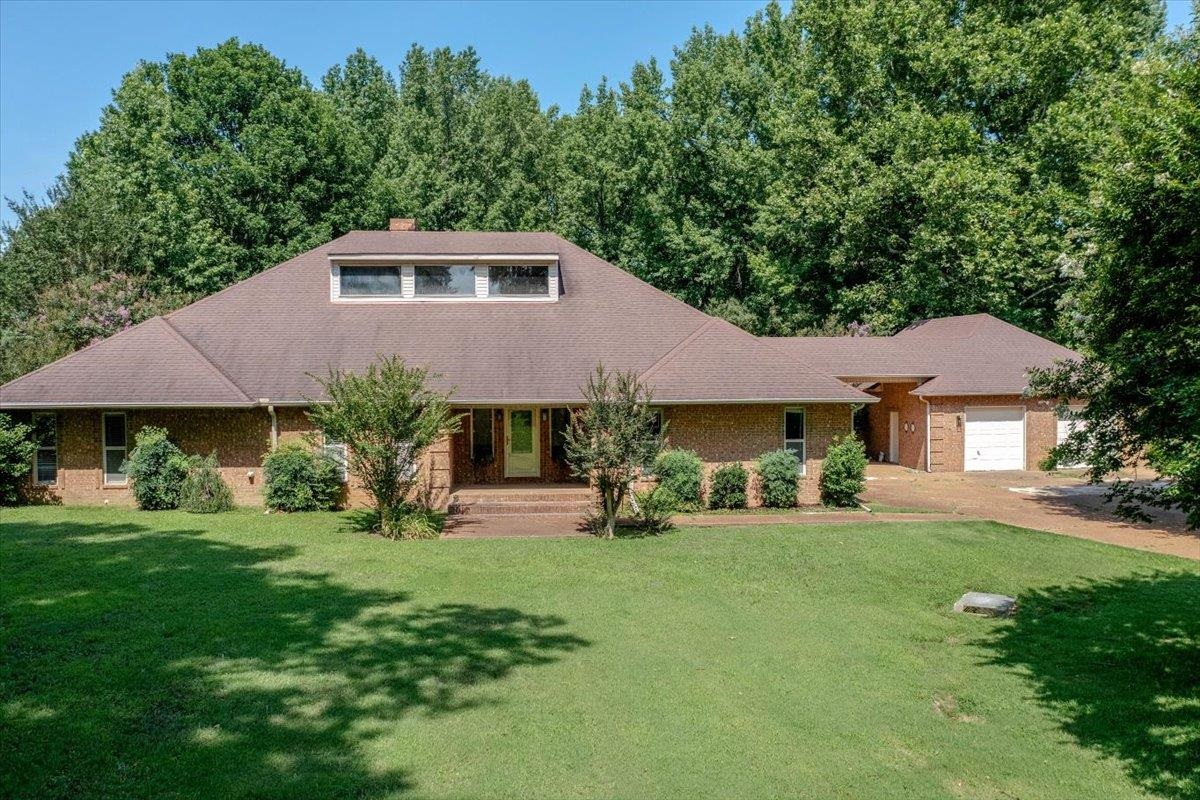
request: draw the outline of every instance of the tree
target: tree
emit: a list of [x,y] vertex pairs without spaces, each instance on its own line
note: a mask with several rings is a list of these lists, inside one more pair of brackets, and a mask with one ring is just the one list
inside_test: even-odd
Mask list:
[[632,372],[608,371],[600,364],[581,389],[587,406],[574,413],[565,436],[566,454],[574,475],[591,480],[599,493],[605,538],[613,539],[617,515],[633,480],[653,464],[663,445],[663,431],[656,429],[657,414],[651,409],[652,391]]
[[461,420],[450,412],[449,394],[430,388],[430,374],[426,368],[408,367],[401,358],[390,356],[372,364],[361,374],[332,369],[326,378],[313,377],[322,385],[327,400],[313,400],[307,415],[327,438],[347,445],[349,468],[373,498],[379,519],[380,532],[394,538],[401,533],[399,514],[414,488],[422,455],[437,439],[460,430]]
[[33,429],[28,425],[13,421],[8,415],[0,414],[0,505],[14,505],[20,500],[20,482],[31,471],[37,445],[33,438]]
[[1145,458],[1166,483],[1146,487],[1119,480],[1110,495],[1119,499],[1118,513],[1144,520],[1146,505],[1184,510],[1190,528],[1200,528],[1200,272],[1200,45],[1194,30],[1178,39],[1165,42],[1137,64],[1131,80],[1101,104],[1101,115],[1112,120],[1112,132],[1087,176],[1091,200],[1083,283],[1078,298],[1085,358],[1036,375],[1032,387],[1037,393],[1066,400],[1083,397],[1082,425],[1050,457],[1064,463],[1088,463],[1093,482]]

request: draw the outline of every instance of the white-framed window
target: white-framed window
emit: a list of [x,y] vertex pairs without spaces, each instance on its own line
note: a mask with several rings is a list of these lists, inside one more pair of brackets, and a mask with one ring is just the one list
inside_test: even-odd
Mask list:
[[401,267],[397,266],[355,266],[341,268],[339,278],[340,282],[339,291],[341,297],[402,297]]
[[128,480],[123,466],[127,456],[127,421],[126,414],[122,412],[105,412],[102,416],[102,459],[103,479],[104,485],[125,485]]
[[414,268],[414,294],[418,297],[474,297],[476,292],[475,277],[475,268],[468,265],[419,265]]
[[501,265],[489,267],[489,283],[488,296],[493,297],[509,297],[548,296],[550,292],[550,267],[545,265]]
[[474,463],[485,463],[494,460],[494,414],[492,408],[478,408],[471,411],[471,458]]
[[784,449],[795,454],[800,462],[800,474],[806,474],[806,414],[804,408],[786,408],[784,412],[783,429],[784,437]]
[[651,429],[655,435],[660,435],[663,430],[664,413],[662,408],[650,408],[651,418]]
[[346,444],[330,438],[326,436],[323,441],[322,450],[326,457],[330,458],[334,463],[338,465],[340,482],[345,483],[348,481],[348,453]]
[[34,458],[34,478],[37,485],[49,486],[57,484],[57,414],[53,412],[38,412],[33,414],[32,419],[35,440],[38,446]]
[[405,480],[413,480],[417,477],[419,470],[419,464],[411,459],[412,447],[411,443],[402,443],[396,460],[397,466],[402,466],[401,478]]

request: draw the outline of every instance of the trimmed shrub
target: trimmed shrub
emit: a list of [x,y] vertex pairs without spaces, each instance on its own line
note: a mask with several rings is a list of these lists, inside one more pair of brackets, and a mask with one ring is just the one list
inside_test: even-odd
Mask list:
[[445,516],[421,505],[406,502],[393,510],[392,525],[381,526],[385,536],[400,539],[431,539],[440,536]]
[[653,473],[662,488],[669,490],[675,498],[677,511],[694,511],[701,508],[702,498],[703,463],[695,452],[679,449],[668,449],[659,454],[653,465]]
[[760,455],[755,467],[756,471],[760,478],[760,489],[763,505],[772,508],[788,508],[796,506],[798,483],[801,465],[799,459],[792,451],[778,450]]
[[25,476],[31,471],[33,459],[38,445],[32,439],[33,430],[31,426],[13,421],[8,415],[0,414],[0,505],[14,505],[20,501],[21,495],[20,487]]
[[865,489],[865,470],[867,463],[864,444],[856,436],[836,438],[829,448],[825,458],[819,484],[822,503],[826,505],[844,507],[854,506],[857,502],[857,497]]
[[341,494],[340,470],[337,463],[323,453],[318,453],[297,441],[279,446],[264,459],[264,501],[268,508],[287,512],[329,510],[335,506]]
[[179,504],[180,489],[188,471],[188,459],[180,449],[169,440],[167,429],[146,425],[135,434],[135,446],[130,452],[124,464],[134,498],[139,508],[146,510],[160,510],[176,508]]
[[660,534],[673,528],[671,517],[678,509],[678,500],[670,489],[660,485],[649,490],[635,493],[632,514],[633,522],[641,531],[651,534]]
[[732,463],[720,466],[711,476],[709,491],[709,507],[715,509],[735,509],[746,508],[747,498],[748,473],[740,463]]
[[179,508],[192,513],[217,513],[233,510],[233,499],[231,490],[221,479],[215,452],[207,457],[193,456],[189,459],[187,473],[180,486]]

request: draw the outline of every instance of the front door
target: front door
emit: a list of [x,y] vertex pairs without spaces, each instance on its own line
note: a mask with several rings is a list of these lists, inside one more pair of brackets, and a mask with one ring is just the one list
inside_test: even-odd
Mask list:
[[538,416],[537,409],[523,409],[515,408],[506,410],[506,416],[505,477],[536,477],[540,475],[538,429]]

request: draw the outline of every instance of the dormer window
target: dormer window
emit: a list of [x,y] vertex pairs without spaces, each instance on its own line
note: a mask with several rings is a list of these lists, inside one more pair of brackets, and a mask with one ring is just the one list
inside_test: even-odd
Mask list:
[[383,296],[400,297],[402,293],[401,267],[396,266],[383,266],[379,267],[358,267],[343,269],[340,274],[340,295],[345,297],[370,296]]
[[471,266],[452,265],[448,266],[438,265],[422,265],[414,267],[414,294],[418,297],[447,297],[474,296],[476,292],[475,268]]
[[549,291],[549,268],[545,266],[515,266],[494,266],[489,268],[489,296],[547,296]]
[[556,301],[559,296],[559,269],[557,255],[454,255],[442,259],[411,255],[354,255],[330,256],[330,300],[337,302]]

